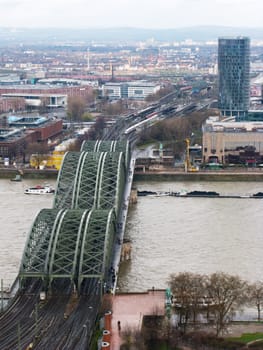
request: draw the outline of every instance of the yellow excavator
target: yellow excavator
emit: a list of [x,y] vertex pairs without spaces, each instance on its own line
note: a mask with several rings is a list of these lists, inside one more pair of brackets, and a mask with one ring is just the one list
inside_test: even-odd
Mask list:
[[186,138],[185,140],[186,144],[186,148],[185,165],[185,171],[188,172],[195,172],[199,171],[199,168],[195,166],[192,165],[190,161],[190,149],[189,151],[190,146],[190,142],[191,142],[189,138]]

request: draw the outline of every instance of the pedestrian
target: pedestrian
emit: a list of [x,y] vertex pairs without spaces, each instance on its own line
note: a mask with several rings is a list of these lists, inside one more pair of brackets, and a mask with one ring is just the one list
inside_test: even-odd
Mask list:
[[121,330],[121,322],[119,321],[117,322],[118,328],[119,333]]

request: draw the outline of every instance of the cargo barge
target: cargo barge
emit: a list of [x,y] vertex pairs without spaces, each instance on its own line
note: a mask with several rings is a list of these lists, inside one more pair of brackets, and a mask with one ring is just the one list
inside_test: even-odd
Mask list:
[[259,192],[255,194],[249,195],[227,194],[222,194],[222,195],[214,191],[202,191],[194,190],[196,191],[191,191],[189,192],[185,191],[173,192],[169,192],[147,191],[138,191],[138,196],[151,196],[155,197],[166,196],[170,196],[184,198],[215,198],[227,198],[254,199],[263,199],[263,192]]

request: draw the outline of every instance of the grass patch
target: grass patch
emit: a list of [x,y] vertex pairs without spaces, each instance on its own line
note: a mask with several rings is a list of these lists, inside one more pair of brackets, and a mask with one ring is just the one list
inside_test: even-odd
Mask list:
[[253,341],[260,339],[263,339],[263,333],[259,332],[261,333],[245,333],[240,336],[241,337],[227,338],[230,341],[238,341],[243,343],[246,344]]

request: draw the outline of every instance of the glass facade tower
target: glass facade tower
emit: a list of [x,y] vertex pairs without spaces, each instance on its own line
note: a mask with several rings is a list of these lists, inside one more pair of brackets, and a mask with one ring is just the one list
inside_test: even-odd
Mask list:
[[223,116],[235,116],[237,120],[245,119],[249,108],[250,98],[250,39],[247,37],[238,37],[234,38],[219,38],[218,43],[218,61],[219,83],[219,108]]

